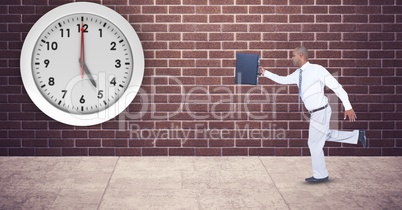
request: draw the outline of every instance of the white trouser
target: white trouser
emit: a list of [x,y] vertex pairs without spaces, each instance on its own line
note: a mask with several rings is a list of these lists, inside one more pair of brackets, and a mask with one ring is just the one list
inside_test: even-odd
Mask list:
[[318,179],[328,177],[328,172],[326,168],[323,149],[326,140],[327,141],[338,142],[342,143],[357,144],[359,134],[359,130],[355,130],[350,132],[334,130],[330,130],[329,126],[332,110],[329,105],[326,109],[315,112],[311,114],[310,121],[309,133],[308,144],[311,155],[312,160],[313,176]]

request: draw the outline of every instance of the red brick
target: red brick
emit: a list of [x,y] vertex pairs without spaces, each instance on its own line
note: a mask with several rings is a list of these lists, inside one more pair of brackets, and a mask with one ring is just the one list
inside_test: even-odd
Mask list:
[[302,29],[303,32],[327,32],[328,30],[328,25],[326,24],[303,24]]
[[167,49],[167,43],[165,42],[142,42],[143,48],[148,50],[153,49]]
[[287,5],[287,1],[279,0],[263,0],[263,5]]
[[328,12],[328,6],[302,6],[302,13],[305,14],[327,14]]
[[381,6],[356,6],[355,9],[356,13],[359,14],[381,14]]
[[207,41],[208,39],[208,34],[206,33],[183,33],[183,40],[190,41]]
[[341,22],[341,15],[316,15],[316,22],[324,22],[328,23],[333,22]]
[[167,156],[168,154],[168,148],[148,148],[144,147],[146,148],[142,148],[142,156]]
[[155,142],[155,146],[158,147],[180,147],[181,145],[181,140],[171,139],[167,139],[169,140],[156,140]]
[[222,148],[222,156],[240,156],[238,155],[244,156],[248,156],[248,148]]
[[234,15],[209,15],[209,22],[212,23],[233,23],[234,21]]
[[276,6],[276,13],[281,14],[294,14],[301,13],[301,6]]
[[329,13],[342,14],[351,14],[355,13],[355,7],[347,6],[329,6]]
[[357,24],[356,27],[356,31],[367,32],[376,32],[381,31],[381,27],[382,28],[380,24]]
[[181,22],[181,16],[179,15],[156,15],[156,22],[165,22],[169,23],[174,22]]
[[249,6],[249,13],[253,14],[257,13],[255,14],[265,14],[274,13],[275,11],[275,7],[273,6]]
[[36,156],[61,156],[62,154],[62,149],[60,148],[36,148]]
[[9,148],[9,155],[12,156],[34,156],[35,154],[35,148]]
[[195,148],[169,148],[169,156],[194,156],[195,154]]
[[189,22],[198,23],[196,22],[204,23],[208,22],[208,18],[207,15],[183,15],[183,21],[184,23]]
[[382,31],[385,32],[402,32],[402,29],[399,27],[402,27],[402,24],[398,23],[399,24],[384,24],[382,25],[383,29]]
[[141,156],[141,148],[116,148],[116,155],[119,156]]
[[343,3],[343,5],[368,5],[368,0],[344,0]]
[[141,7],[139,6],[131,6],[125,5],[123,6],[116,6],[116,11],[121,14],[139,14],[141,10]]
[[197,4],[196,9],[196,13],[201,14],[220,14],[221,12],[221,7],[219,6],[198,6]]
[[329,31],[332,32],[352,32],[356,30],[355,25],[353,24],[332,24],[331,26],[330,24]]
[[186,5],[204,5],[208,4],[208,0],[183,0],[183,4]]
[[21,21],[21,15],[12,15],[8,14],[6,15],[0,15],[0,23],[20,23]]
[[398,6],[383,6],[382,9],[383,13],[386,14],[400,14],[401,9],[402,11],[402,6],[400,5],[396,5]]
[[195,13],[195,7],[193,6],[169,6],[169,13],[174,14],[188,14]]
[[275,150],[275,156],[301,156],[301,149],[299,148],[274,148]]
[[129,22],[136,23],[153,22],[154,22],[154,16],[152,15],[129,15]]
[[114,156],[115,154],[115,148],[89,148],[89,155],[92,156]]
[[394,33],[370,33],[369,36],[369,41],[391,41],[395,40],[395,36]]
[[142,31],[145,32],[167,32],[167,25],[161,24],[142,24]]
[[226,24],[228,25],[224,24],[226,25],[222,25],[222,32],[247,32],[247,25],[243,24]]
[[255,40],[257,41],[261,40],[261,34],[259,33],[237,33],[236,36],[236,40],[240,40],[251,41]]
[[196,27],[196,31],[199,32],[215,32],[222,31],[221,28],[221,26],[217,24],[197,24]]
[[275,149],[273,148],[249,148],[249,155],[252,156],[274,156],[275,154]]
[[263,40],[278,41],[287,41],[288,39],[288,34],[286,33],[264,33],[263,36]]
[[312,40],[310,41],[314,40],[314,34],[312,33],[290,33],[289,36],[289,41],[295,41],[308,40]]
[[142,13],[147,14],[145,13],[156,14],[167,13],[168,9],[168,7],[166,6],[142,6]]
[[261,15],[236,15],[236,22],[238,23],[245,22],[249,23],[256,22],[261,22]]
[[156,5],[170,5],[179,4],[179,5],[181,4],[181,0],[156,0]]
[[287,23],[288,21],[288,16],[286,15],[263,15],[263,22],[266,23]]
[[394,23],[395,19],[394,20],[394,15],[370,15],[369,18],[369,22],[372,23]]
[[369,4],[372,5],[394,5],[394,0],[385,0],[379,1],[373,0],[369,0]]
[[247,6],[222,6],[222,13],[225,14],[243,14],[247,13]]
[[236,142],[236,147],[261,147],[261,140],[257,140],[243,139],[237,139]]
[[181,56],[181,52],[179,51],[157,51],[156,54],[156,58],[180,58]]
[[88,148],[62,148],[62,156],[88,156],[89,152]]
[[222,148],[195,148],[196,156],[221,156],[222,154]]
[[54,131],[48,130],[50,131],[36,131],[35,137],[36,136],[38,138],[60,138],[61,136],[61,132],[59,131]]
[[344,15],[343,18],[343,22],[346,23],[367,23],[368,21],[368,15]]
[[402,155],[402,149],[398,148],[382,148],[382,155],[385,156],[398,156]]
[[169,32],[194,32],[196,29],[196,25],[192,24],[171,24],[173,25],[169,25]]
[[101,140],[99,139],[79,139],[75,140],[75,146],[78,147],[100,147],[101,145]]
[[314,23],[314,15],[289,15],[289,23]]

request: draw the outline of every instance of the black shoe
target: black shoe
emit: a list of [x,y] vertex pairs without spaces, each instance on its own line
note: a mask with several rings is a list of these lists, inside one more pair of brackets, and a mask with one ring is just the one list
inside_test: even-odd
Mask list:
[[366,139],[365,130],[361,130],[360,129],[359,134],[358,140],[362,143],[363,147],[366,147]]
[[318,183],[325,182],[329,180],[329,179],[328,175],[327,177],[319,179],[317,179],[313,177],[306,178],[305,181],[312,183]]

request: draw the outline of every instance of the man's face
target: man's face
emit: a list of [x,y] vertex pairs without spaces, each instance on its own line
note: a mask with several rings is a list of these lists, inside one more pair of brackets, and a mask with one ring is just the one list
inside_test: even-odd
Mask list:
[[293,50],[293,54],[292,61],[294,65],[294,66],[299,67],[301,62],[300,53],[299,53],[295,50]]

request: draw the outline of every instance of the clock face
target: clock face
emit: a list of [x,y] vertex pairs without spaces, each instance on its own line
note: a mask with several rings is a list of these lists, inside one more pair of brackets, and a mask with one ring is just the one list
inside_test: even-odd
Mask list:
[[85,126],[99,124],[115,117],[128,107],[140,89],[144,72],[144,56],[141,43],[135,31],[128,21],[115,11],[103,5],[87,2],[73,2],[58,7],[43,15],[34,25],[26,36],[21,52],[20,63],[22,81],[30,98],[40,110],[50,117],[60,122],[70,125]]
[[37,87],[45,98],[56,107],[66,112],[87,114],[97,112],[108,107],[121,97],[125,90],[132,75],[133,63],[132,54],[127,40],[120,30],[111,22],[99,16],[90,14],[76,14],[63,17],[53,22],[41,35],[38,39],[33,50],[32,69],[33,76]]

